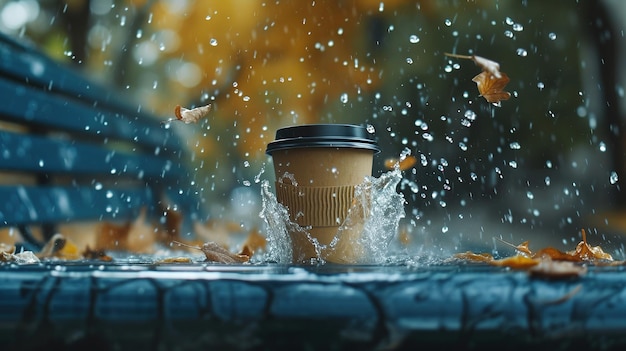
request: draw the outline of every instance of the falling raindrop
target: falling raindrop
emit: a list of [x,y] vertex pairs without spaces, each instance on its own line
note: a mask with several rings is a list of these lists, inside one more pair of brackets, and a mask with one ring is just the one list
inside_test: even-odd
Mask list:
[[522,57],[526,57],[528,54],[527,50],[526,50],[522,48],[518,48],[516,52],[517,55]]
[[419,42],[420,42],[420,38],[417,35],[413,34],[414,35],[410,35],[409,40],[410,43],[415,44]]
[[510,149],[517,150],[521,149],[521,145],[517,142],[511,142],[509,145]]
[[617,172],[613,171],[610,174],[609,180],[611,184],[615,185],[618,181],[618,176]]
[[406,58],[406,63],[410,65],[413,64],[413,59],[411,58]]
[[347,93],[342,93],[340,97],[340,101],[345,104],[349,101],[349,98]]
[[552,32],[548,34],[548,38],[551,40],[556,40],[557,38],[557,37],[556,33]]
[[218,45],[218,43],[217,39],[213,38],[212,37],[209,41],[209,44],[214,47]]
[[513,31],[514,31],[518,32],[523,31],[524,28],[522,24],[516,23],[512,26]]

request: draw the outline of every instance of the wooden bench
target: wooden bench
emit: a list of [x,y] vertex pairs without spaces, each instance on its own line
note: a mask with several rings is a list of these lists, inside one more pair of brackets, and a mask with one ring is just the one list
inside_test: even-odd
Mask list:
[[124,101],[119,93],[91,81],[73,67],[58,63],[34,48],[6,36],[0,35],[0,155],[0,227],[18,228],[25,240],[36,247],[41,244],[41,236],[38,240],[32,235],[34,227],[47,239],[53,235],[58,224],[73,221],[129,220],[137,216],[143,207],[151,217],[163,221],[164,207],[175,208],[189,218],[197,218],[202,215],[201,203],[186,164],[189,157],[185,152],[182,142],[171,129],[139,104]]

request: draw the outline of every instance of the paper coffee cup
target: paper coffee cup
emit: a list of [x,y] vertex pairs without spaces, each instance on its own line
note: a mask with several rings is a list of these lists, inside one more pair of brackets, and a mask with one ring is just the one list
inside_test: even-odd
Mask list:
[[[272,156],[276,178],[275,188],[277,200],[288,209],[290,220],[306,230],[291,233],[294,262],[310,262],[311,258],[321,258],[328,262],[345,263],[359,262],[363,251],[359,240],[363,227],[363,219],[353,214],[350,226],[344,225],[348,211],[354,203],[354,188],[372,174],[373,154],[380,152],[373,134],[369,133],[365,127],[345,124],[310,124],[279,129],[276,133],[276,139],[268,144],[266,152]],[[341,232],[337,235],[342,224]]]

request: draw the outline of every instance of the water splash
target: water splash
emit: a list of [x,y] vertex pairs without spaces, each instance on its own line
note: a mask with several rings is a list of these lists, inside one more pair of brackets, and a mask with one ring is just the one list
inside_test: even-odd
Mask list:
[[288,210],[278,202],[267,181],[262,182],[262,210],[260,216],[265,221],[268,245],[263,261],[283,263],[291,263],[293,259],[293,251],[291,245],[290,232],[302,233],[314,244],[318,258],[311,260],[317,263],[324,263],[323,253],[333,249],[341,243],[343,232],[359,225],[363,217],[365,219],[361,236],[358,242],[354,243],[359,249],[360,264],[380,264],[390,261],[389,245],[398,232],[400,220],[405,217],[404,205],[405,200],[402,194],[395,191],[402,178],[400,169],[395,169],[382,175],[378,178],[370,176],[355,188],[354,202],[345,220],[339,228],[335,237],[328,245],[322,245],[313,238],[308,232],[309,228],[300,226],[290,220]]

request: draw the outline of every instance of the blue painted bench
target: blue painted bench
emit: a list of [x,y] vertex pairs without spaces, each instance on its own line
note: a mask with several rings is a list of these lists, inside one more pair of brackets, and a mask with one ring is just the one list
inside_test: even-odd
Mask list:
[[74,221],[128,220],[136,217],[143,206],[152,217],[163,216],[163,207],[175,207],[189,219],[202,215],[200,202],[191,180],[192,176],[185,166],[188,158],[181,141],[173,131],[140,105],[125,101],[118,92],[94,83],[72,67],[61,64],[44,55],[35,48],[6,36],[0,35],[0,156],[0,227],[17,227],[25,239],[36,246],[41,243],[32,236],[33,228],[39,227],[45,238],[49,238],[59,223]]

